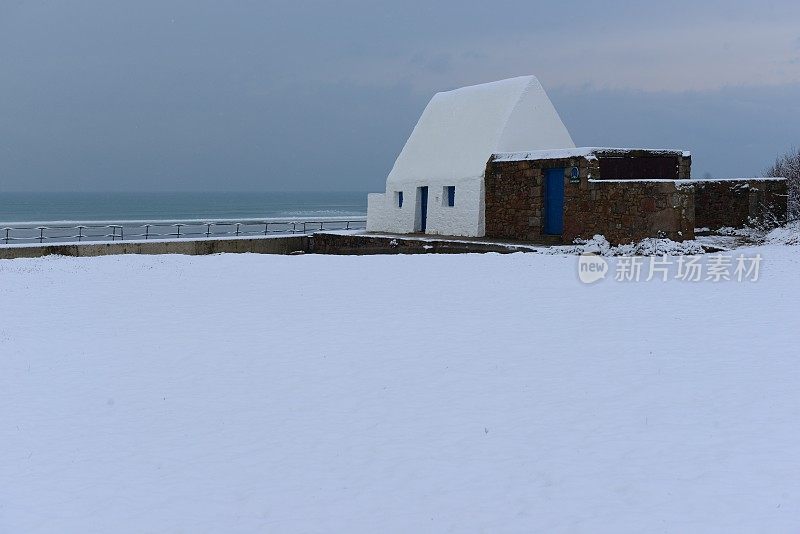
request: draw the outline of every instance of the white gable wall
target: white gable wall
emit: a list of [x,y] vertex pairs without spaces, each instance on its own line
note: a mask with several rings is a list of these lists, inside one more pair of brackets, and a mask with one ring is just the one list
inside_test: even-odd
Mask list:
[[[515,107],[509,116],[497,145],[492,152],[514,152],[522,150],[534,150],[575,148],[574,142],[546,93],[536,77],[528,76],[529,82],[524,89]],[[521,148],[533,146],[537,148]]]
[[[417,188],[423,186],[429,187],[427,233],[447,235],[480,236],[484,234],[484,202],[483,177],[487,161],[492,153],[501,152],[553,148],[575,147],[567,131],[538,81],[531,75],[436,94],[427,106],[388,176],[385,194],[371,194],[368,198],[368,230],[399,233],[414,233],[418,217]],[[444,186],[456,186],[455,207],[445,206]],[[404,191],[403,208],[396,207],[396,191]]]

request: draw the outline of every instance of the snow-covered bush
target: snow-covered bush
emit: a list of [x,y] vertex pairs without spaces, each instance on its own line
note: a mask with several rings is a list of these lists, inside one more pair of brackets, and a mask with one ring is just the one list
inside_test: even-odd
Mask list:
[[635,255],[642,256],[655,256],[668,255],[672,256],[700,254],[704,253],[704,249],[701,244],[696,241],[690,241],[678,242],[664,238],[648,238],[636,243],[614,247],[617,255],[631,256]]
[[604,255],[609,255],[612,248],[610,244],[603,235],[595,235],[592,239],[586,240],[576,240],[576,242],[579,246],[581,253]]
[[800,149],[795,149],[790,152],[778,157],[773,165],[764,172],[765,176],[776,177],[785,177],[788,182],[788,217],[789,221],[800,220]]
[[696,241],[677,242],[666,238],[648,238],[636,243],[613,246],[601,235],[596,235],[588,240],[576,239],[573,253],[591,253],[606,256],[631,256],[682,255],[702,254],[704,250],[701,244]]

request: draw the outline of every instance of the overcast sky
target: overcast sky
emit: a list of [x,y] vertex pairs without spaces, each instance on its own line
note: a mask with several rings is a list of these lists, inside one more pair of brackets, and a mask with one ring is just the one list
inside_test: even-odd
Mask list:
[[693,151],[693,173],[721,176],[756,175],[780,153],[800,144],[800,1],[666,1],[542,2],[528,1],[405,1],[401,2],[206,0],[0,0],[0,190],[382,190],[388,171],[428,100],[437,91],[524,74],[537,74],[578,146],[632,146],[682,148]]

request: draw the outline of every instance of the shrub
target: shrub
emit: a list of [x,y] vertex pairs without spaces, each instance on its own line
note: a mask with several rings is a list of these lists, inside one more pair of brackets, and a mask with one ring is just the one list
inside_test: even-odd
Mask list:
[[776,177],[785,177],[788,182],[788,218],[790,221],[795,220],[800,220],[800,149],[795,149],[787,153],[778,157],[773,165],[765,171],[765,176]]

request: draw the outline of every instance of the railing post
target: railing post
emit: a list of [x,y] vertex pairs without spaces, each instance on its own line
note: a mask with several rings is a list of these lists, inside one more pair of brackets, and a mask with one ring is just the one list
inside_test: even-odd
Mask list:
[[206,236],[207,238],[210,237],[211,233],[210,229],[211,227],[211,223],[207,223],[206,225],[207,227]]
[[44,227],[39,227],[38,229],[40,230],[39,243],[42,243],[44,238],[43,234],[44,230]]
[[265,236],[268,235],[268,224],[270,223],[265,223],[265,227],[264,234]]
[[149,232],[150,224],[145,224],[145,239],[148,240],[149,238]]
[[292,233],[295,233],[296,229],[296,223],[294,222],[290,223],[292,224]]
[[305,221],[301,224],[303,224],[303,232],[305,235],[306,231],[306,223]]
[[124,240],[124,226],[120,225],[119,230],[120,228],[120,239],[123,240]]
[[179,224],[176,224],[177,229],[177,233],[176,237],[179,239],[181,236],[181,228],[182,224],[178,223]]
[[8,244],[9,240],[9,234],[10,228],[5,228],[5,244]]
[[240,234],[240,223],[236,223],[236,228],[235,235],[238,237]]

